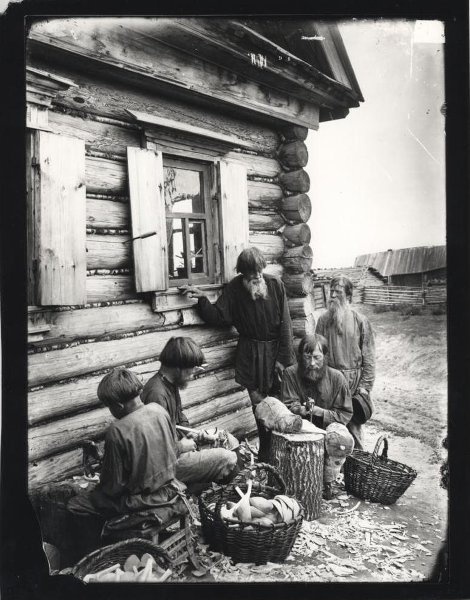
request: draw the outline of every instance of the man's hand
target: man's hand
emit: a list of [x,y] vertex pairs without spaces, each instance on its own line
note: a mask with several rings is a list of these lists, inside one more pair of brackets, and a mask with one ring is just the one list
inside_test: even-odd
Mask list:
[[275,362],[274,371],[275,375],[280,382],[282,378],[282,374],[285,368],[282,364],[281,362],[277,361]]
[[178,287],[179,292],[185,296],[189,298],[197,298],[206,297],[206,295],[203,291],[198,288],[194,286],[188,285],[185,285]]
[[192,439],[186,438],[182,438],[179,442],[180,448],[180,452],[183,453],[195,451],[197,449],[196,444],[196,442]]

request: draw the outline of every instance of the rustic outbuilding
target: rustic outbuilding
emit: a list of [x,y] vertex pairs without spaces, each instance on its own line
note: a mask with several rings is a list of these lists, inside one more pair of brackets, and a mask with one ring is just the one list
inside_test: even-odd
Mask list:
[[394,250],[390,249],[386,251],[358,256],[355,261],[355,267],[372,268],[385,277],[389,285],[404,286],[420,286],[446,284],[446,245],[439,246],[421,246]]
[[158,368],[158,355],[168,339],[176,334],[189,336],[202,346],[209,366],[205,374],[193,381],[183,395],[184,409],[193,425],[214,424],[242,437],[256,430],[247,392],[235,383],[233,365],[236,331],[205,326],[194,308],[194,301],[182,298],[176,287],[191,282],[209,290],[214,300],[233,275],[236,257],[247,244],[261,248],[269,264],[268,270],[284,279],[296,336],[314,327],[311,233],[307,222],[311,213],[306,141],[308,130],[317,130],[321,122],[343,118],[363,100],[336,24],[293,19],[145,18],[44,18],[32,23],[27,42],[27,156],[29,352],[28,368],[29,480],[30,489],[80,472],[83,439],[100,440],[113,417],[97,400],[96,388],[104,373],[116,365],[128,367],[147,380]]

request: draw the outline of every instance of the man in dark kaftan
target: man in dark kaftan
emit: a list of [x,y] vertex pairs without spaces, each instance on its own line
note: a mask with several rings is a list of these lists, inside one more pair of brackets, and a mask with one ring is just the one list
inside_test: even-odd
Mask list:
[[[192,286],[183,287],[181,292],[198,298],[198,311],[205,323],[216,326],[234,326],[239,334],[235,364],[235,381],[248,389],[254,410],[257,404],[271,392],[276,376],[280,375],[283,369],[295,361],[291,320],[284,285],[277,277],[261,273],[266,266],[263,254],[256,248],[246,248],[238,257],[236,269],[239,274],[229,282],[215,304],[211,304],[204,292]],[[264,432],[258,423],[260,438],[260,460],[266,460],[264,444]]]
[[[330,283],[330,299],[328,309],[319,317],[316,328],[316,333],[321,334],[326,338],[329,350],[328,357],[328,364],[343,373],[347,380],[353,401],[353,407],[364,402],[372,406],[370,396],[375,377],[375,349],[374,334],[368,318],[350,307],[353,290],[352,282],[346,277],[341,275],[332,279]],[[355,407],[353,416],[347,427],[354,438],[356,448],[363,449],[363,436],[362,425]]]

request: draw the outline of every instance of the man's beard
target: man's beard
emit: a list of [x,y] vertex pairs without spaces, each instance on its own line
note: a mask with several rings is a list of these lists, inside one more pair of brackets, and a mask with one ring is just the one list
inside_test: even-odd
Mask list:
[[246,290],[248,291],[252,300],[255,301],[259,299],[266,299],[268,295],[268,290],[266,282],[264,278],[261,279],[263,280],[259,280],[259,283],[243,282]]
[[343,323],[345,314],[347,310],[347,305],[342,303],[336,299],[331,299],[329,302],[329,306],[327,310],[327,321],[329,325],[333,325],[337,333],[341,335],[343,332]]
[[182,375],[183,374],[179,374],[175,377],[174,382],[175,386],[176,385],[178,389],[186,389],[188,386],[189,380]]
[[307,370],[304,366],[303,369],[303,378],[309,381],[313,381],[315,382],[323,378],[326,370],[326,362],[319,368],[313,368],[309,367]]

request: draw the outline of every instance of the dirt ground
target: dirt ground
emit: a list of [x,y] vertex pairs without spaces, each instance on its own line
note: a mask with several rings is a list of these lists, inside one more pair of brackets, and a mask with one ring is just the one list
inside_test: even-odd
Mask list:
[[389,444],[389,458],[408,464],[417,470],[419,476],[396,504],[389,507],[365,502],[348,495],[340,488],[339,497],[329,502],[323,501],[321,517],[317,521],[305,522],[288,561],[283,566],[272,563],[257,567],[252,564],[233,565],[229,559],[213,556],[219,562],[205,575],[188,573],[178,580],[194,581],[421,581],[427,578],[445,534],[447,517],[447,494],[440,486],[440,465],[445,455],[441,442],[446,433],[447,413],[447,374],[446,315],[432,315],[430,311],[421,315],[403,316],[396,312],[375,313],[372,307],[360,304],[355,307],[367,315],[372,323],[376,336],[377,371],[373,394],[376,409],[373,419],[365,426],[365,449],[372,451],[379,435],[386,434]]

